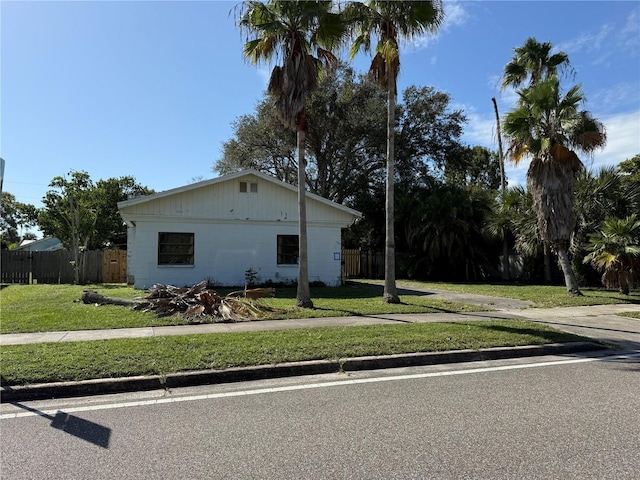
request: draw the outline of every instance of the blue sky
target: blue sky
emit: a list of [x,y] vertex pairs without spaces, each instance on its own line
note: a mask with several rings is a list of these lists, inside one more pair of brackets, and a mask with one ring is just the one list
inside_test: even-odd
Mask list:
[[[159,191],[188,184],[196,177],[213,178],[212,165],[221,157],[221,144],[232,136],[232,122],[240,115],[251,113],[263,95],[270,67],[249,65],[242,59],[242,38],[229,13],[238,2],[214,1],[1,1],[0,6],[1,37],[0,128],[1,155],[6,161],[4,190],[13,193],[19,201],[39,205],[52,177],[74,170],[87,170],[94,180],[131,175],[144,185]],[[588,100],[585,107],[605,124],[608,136],[606,149],[582,160],[590,168],[616,164],[640,152],[640,2],[634,1],[445,1],[446,21],[437,35],[418,39],[402,48],[399,87],[430,85],[450,94],[453,108],[463,108],[468,118],[463,141],[497,150],[494,113],[490,97],[496,96],[502,115],[515,103],[515,92],[499,90],[499,77],[513,50],[531,36],[549,42],[569,55],[577,76],[565,84],[581,83]],[[526,164],[507,167],[510,184],[523,183]],[[361,54],[354,67],[363,72],[370,59]]]

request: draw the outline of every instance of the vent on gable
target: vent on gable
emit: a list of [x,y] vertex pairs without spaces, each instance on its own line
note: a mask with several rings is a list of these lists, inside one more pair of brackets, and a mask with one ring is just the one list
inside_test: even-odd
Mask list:
[[249,191],[252,193],[257,193],[258,191],[258,184],[255,182],[251,182],[248,186],[248,182],[241,182],[243,181],[239,182],[239,189],[240,193],[246,193]]

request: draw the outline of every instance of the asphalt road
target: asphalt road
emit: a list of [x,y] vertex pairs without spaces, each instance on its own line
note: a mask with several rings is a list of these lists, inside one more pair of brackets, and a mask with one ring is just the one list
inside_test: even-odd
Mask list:
[[489,479],[640,479],[640,354],[625,358],[547,357],[340,374],[182,389],[170,392],[153,392],[0,405],[0,477],[10,479],[376,479]]

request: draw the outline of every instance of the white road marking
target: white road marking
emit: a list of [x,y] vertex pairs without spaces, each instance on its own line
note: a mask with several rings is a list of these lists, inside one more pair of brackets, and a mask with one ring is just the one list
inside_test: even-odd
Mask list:
[[310,384],[304,384],[219,393],[186,396],[170,398],[166,397],[155,399],[76,407],[62,409],[9,413],[0,415],[0,420],[37,416],[54,416],[60,411],[67,413],[73,413],[165,404],[224,398],[285,392],[352,385],[426,378],[451,376],[543,367],[602,361],[636,358],[640,358],[640,353],[634,353],[603,357],[593,357],[552,361],[546,362],[466,369],[449,371],[411,374],[383,377],[342,380]]

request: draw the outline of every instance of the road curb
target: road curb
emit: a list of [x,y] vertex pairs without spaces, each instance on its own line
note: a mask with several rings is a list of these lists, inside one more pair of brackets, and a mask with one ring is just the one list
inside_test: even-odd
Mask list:
[[498,347],[476,350],[465,350],[348,358],[337,360],[322,360],[225,369],[184,372],[163,376],[159,375],[101,379],[72,382],[61,382],[20,386],[0,386],[0,402],[4,403],[35,400],[165,389],[223,383],[230,383],[264,379],[355,371],[480,361],[548,355],[580,353],[607,349],[605,345],[589,342],[572,342],[568,343],[510,347]]

